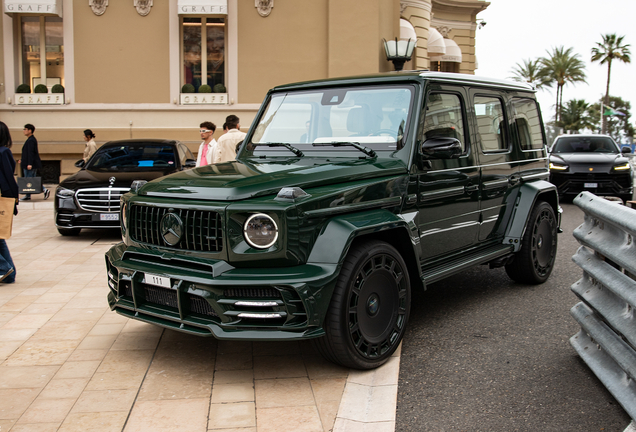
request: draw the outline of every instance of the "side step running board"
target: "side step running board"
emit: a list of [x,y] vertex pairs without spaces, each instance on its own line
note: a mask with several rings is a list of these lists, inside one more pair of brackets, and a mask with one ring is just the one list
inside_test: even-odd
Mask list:
[[509,254],[513,251],[513,247],[508,245],[497,245],[487,249],[463,256],[455,260],[430,268],[424,270],[422,274],[422,280],[425,285],[435,282],[451,275],[479,264],[483,264],[505,255]]

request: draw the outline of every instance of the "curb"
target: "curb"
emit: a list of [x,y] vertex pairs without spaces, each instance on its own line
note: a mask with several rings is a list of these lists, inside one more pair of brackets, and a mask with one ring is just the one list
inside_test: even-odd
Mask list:
[[360,432],[370,430],[377,432],[395,432],[395,426],[398,385],[401,349],[401,344],[386,364],[374,370],[366,371],[351,370],[349,373],[334,426],[333,432]]

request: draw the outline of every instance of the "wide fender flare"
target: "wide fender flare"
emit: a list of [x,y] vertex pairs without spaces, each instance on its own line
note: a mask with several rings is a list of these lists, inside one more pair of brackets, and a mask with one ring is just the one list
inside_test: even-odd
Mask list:
[[[315,242],[308,259],[308,263],[333,264],[341,265],[345,258],[354,240],[358,237],[382,232],[387,230],[398,229],[404,230],[411,239],[413,245],[416,240],[413,237],[412,233],[417,231],[413,224],[401,217],[385,209],[376,209],[367,211],[337,216],[329,220],[321,231]],[[417,253],[415,247],[413,252]]]
[[522,184],[520,188],[510,222],[507,228],[503,243],[513,245],[515,252],[519,251],[522,245],[522,238],[525,232],[532,210],[539,199],[546,201],[552,206],[557,217],[558,222],[560,222],[559,214],[558,193],[556,186],[544,180],[540,180]]

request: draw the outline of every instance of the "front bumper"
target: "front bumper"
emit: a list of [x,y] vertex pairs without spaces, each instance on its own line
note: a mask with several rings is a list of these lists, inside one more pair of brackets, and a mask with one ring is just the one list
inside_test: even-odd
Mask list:
[[86,228],[120,228],[119,213],[102,213],[78,211],[66,211],[60,210],[55,213],[55,221],[56,227],[63,229]]
[[608,174],[600,173],[596,174],[580,173],[551,173],[550,178],[550,182],[557,186],[558,191],[561,196],[575,196],[584,191],[588,191],[600,196],[623,196],[632,194],[632,177],[630,172],[616,174]]
[[[234,268],[223,261],[183,256],[126,246],[121,243],[112,247],[106,254],[109,290],[108,299],[110,308],[120,314],[131,318],[188,333],[231,340],[288,340],[314,338],[325,334],[321,326],[336,282],[338,270],[336,265],[308,264],[285,268]],[[160,286],[150,283],[150,274],[169,281],[168,286]]]

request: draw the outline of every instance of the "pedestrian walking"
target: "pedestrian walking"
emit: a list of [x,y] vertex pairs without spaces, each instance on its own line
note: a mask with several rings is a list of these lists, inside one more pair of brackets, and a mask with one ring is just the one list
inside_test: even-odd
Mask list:
[[[24,177],[37,177],[37,170],[43,168],[39,154],[37,140],[34,135],[35,127],[31,124],[26,124],[24,127],[24,134],[27,138],[23,147],[20,161],[19,161]],[[44,199],[48,199],[50,192],[47,188],[43,187],[44,193]],[[25,194],[21,201],[31,200],[31,194]]]
[[196,167],[205,166],[213,163],[213,156],[214,150],[217,144],[213,137],[216,127],[212,122],[206,121],[200,124],[200,135],[203,142],[201,143],[197,154]]
[[214,154],[213,163],[220,163],[235,160],[237,144],[245,138],[246,134],[240,130],[240,119],[235,115],[229,115],[226,119],[226,123],[228,128],[227,132],[219,138]]
[[[13,207],[13,214],[17,216],[18,192],[18,187],[14,175],[16,164],[15,160],[11,151],[12,141],[9,130],[6,124],[0,121],[0,184],[1,196],[7,198],[12,198],[16,201]],[[17,273],[5,239],[0,239],[0,283],[11,283],[15,282],[16,274]]]
[[83,133],[86,144],[83,155],[83,159],[85,163],[89,161],[88,160],[95,152],[97,148],[96,144],[94,140],[96,136],[90,129],[86,129]]

